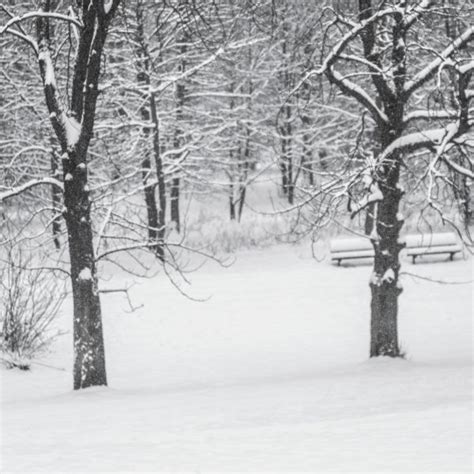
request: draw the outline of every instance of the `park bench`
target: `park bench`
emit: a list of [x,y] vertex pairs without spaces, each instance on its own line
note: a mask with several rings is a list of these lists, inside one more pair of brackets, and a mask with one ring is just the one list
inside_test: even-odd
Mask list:
[[405,238],[407,253],[412,259],[412,263],[415,264],[416,257],[426,255],[445,254],[445,253],[450,255],[450,260],[453,260],[456,253],[461,252],[462,248],[458,242],[454,233],[447,232],[445,233],[439,233],[417,234],[407,235]]
[[[407,255],[411,257],[413,264],[418,256],[448,253],[452,261],[455,254],[462,250],[453,233],[430,233],[428,234],[419,234],[407,235],[404,239],[406,243]],[[330,247],[331,261],[336,261],[339,266],[342,260],[369,258],[374,258],[374,251],[370,239],[363,237],[344,237],[330,240]]]
[[341,238],[337,238],[330,241],[330,245],[331,261],[337,261],[338,266],[340,265],[342,260],[351,259],[369,258],[374,257],[374,250],[371,242],[369,238],[361,237],[345,237]]

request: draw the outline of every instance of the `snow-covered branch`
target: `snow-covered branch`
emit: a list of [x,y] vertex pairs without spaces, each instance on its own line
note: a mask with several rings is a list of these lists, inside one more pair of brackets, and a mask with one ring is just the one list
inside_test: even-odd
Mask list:
[[[430,63],[424,68],[416,74],[412,80],[407,81],[404,90],[405,97],[409,97],[413,92],[419,88],[436,74],[437,71],[455,51],[467,44],[474,38],[474,25],[468,28],[459,36]],[[472,67],[470,62],[467,66]]]
[[340,88],[343,93],[354,98],[369,111],[377,122],[387,122],[388,119],[385,113],[377,106],[375,102],[364,89],[331,67],[329,67],[326,72],[328,79]]
[[432,5],[434,0],[422,0],[419,4],[414,6],[405,18],[404,25],[405,28],[409,28],[419,19],[422,14],[427,12]]
[[453,109],[454,110],[438,110],[440,111],[432,110],[416,110],[409,113],[404,117],[403,121],[404,125],[408,125],[411,122],[417,120],[444,120],[455,119],[459,116],[459,112]]
[[34,187],[45,184],[57,187],[58,189],[63,190],[63,184],[58,180],[54,178],[50,177],[43,177],[45,178],[35,179],[27,182],[21,185],[14,187],[7,188],[0,192],[0,201],[8,199],[18,195]]
[[29,19],[39,18],[43,18],[56,19],[66,21],[71,23],[80,28],[82,28],[82,24],[77,18],[62,14],[53,12],[36,11],[34,12],[29,12],[21,16],[16,16],[11,18],[4,26],[0,28],[0,35],[6,32],[10,29],[17,24]]
[[444,146],[443,153],[449,143],[462,143],[463,135],[459,135],[459,122],[455,122],[445,127],[436,129],[411,133],[403,136],[393,141],[383,152],[379,157],[379,163],[382,163],[396,153],[410,153],[425,148],[432,149],[438,151],[438,147]]

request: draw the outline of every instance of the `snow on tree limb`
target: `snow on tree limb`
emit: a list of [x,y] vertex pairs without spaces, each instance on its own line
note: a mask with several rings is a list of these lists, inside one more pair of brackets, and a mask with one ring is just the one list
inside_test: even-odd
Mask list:
[[443,160],[452,170],[461,175],[463,175],[473,180],[474,180],[474,172],[463,166],[453,161],[447,157],[445,156]]
[[34,12],[29,12],[20,16],[16,16],[11,18],[0,30],[0,35],[1,35],[9,30],[17,24],[29,19],[45,18],[63,20],[71,23],[79,27],[82,27],[82,23],[76,18],[66,15],[58,13],[41,11],[36,11]]
[[21,39],[30,45],[36,54],[38,54],[38,46],[35,40],[28,35],[26,35],[15,29],[11,28],[7,28],[4,33],[8,33],[13,35]]
[[352,40],[358,36],[368,25],[379,19],[392,14],[398,10],[395,8],[388,8],[377,12],[366,20],[359,23],[354,24],[353,28],[343,36],[339,42],[334,46],[326,57],[322,64],[318,69],[314,70],[314,74],[322,74],[339,59],[342,52],[350,42]]
[[38,60],[43,63],[44,71],[43,77],[44,79],[44,84],[56,88],[56,82],[54,68],[49,50],[47,48],[43,48],[39,53]]
[[[342,52],[351,41],[365,30],[367,26],[384,17],[398,13],[406,13],[398,7],[391,7],[378,11],[368,18],[358,23],[351,23],[352,29],[344,35],[341,39],[332,49],[326,57],[321,66],[317,69],[313,71],[313,74],[322,74],[335,62],[339,59]],[[424,0],[419,4],[412,8],[407,15],[405,25],[407,28],[431,5],[432,0]]]
[[454,110],[438,110],[440,111],[432,110],[416,110],[409,113],[404,117],[403,122],[405,126],[410,122],[416,120],[439,120],[456,119],[459,115],[458,111]]
[[[405,135],[393,141],[383,152],[379,157],[379,164],[388,159],[395,153],[402,153],[413,152],[425,148],[436,149],[439,155],[444,151],[449,143],[462,143],[463,135],[459,136],[459,121],[442,128],[416,132]],[[440,154],[440,147],[444,147],[443,148]]]
[[[404,90],[404,95],[408,97],[417,89],[421,87],[425,83],[432,78],[438,69],[456,50],[470,42],[474,36],[474,25],[468,28],[454,41],[429,64],[425,68],[418,72],[412,80],[407,81]],[[467,68],[467,70],[472,70],[472,60],[468,65],[471,69]]]
[[410,13],[406,17],[404,24],[405,28],[410,28],[420,17],[424,13],[426,13],[433,3],[433,0],[422,0],[419,4],[414,6]]
[[344,93],[353,97],[362,105],[366,107],[372,115],[375,120],[379,122],[388,122],[388,118],[384,112],[378,107],[375,102],[363,88],[353,82],[331,67],[326,72],[329,80],[339,86],[339,87]]
[[18,195],[34,187],[45,184],[57,187],[58,189],[63,190],[63,184],[58,180],[54,178],[50,177],[43,177],[45,178],[35,179],[27,182],[21,185],[14,187],[8,188],[0,192],[0,201],[8,199]]
[[462,74],[466,74],[470,73],[474,71],[474,60],[471,60],[465,64],[461,65],[456,68],[459,73]]

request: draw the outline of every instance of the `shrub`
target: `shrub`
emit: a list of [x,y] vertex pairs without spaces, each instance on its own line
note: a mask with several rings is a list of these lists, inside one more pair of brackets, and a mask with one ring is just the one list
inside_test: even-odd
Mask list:
[[52,324],[66,295],[64,283],[56,277],[52,271],[44,268],[31,266],[32,257],[25,259],[21,250],[14,251],[10,249],[0,272],[0,353],[4,364],[9,368],[19,368],[23,370],[28,370],[32,360],[47,351],[51,344],[60,333],[52,329]]

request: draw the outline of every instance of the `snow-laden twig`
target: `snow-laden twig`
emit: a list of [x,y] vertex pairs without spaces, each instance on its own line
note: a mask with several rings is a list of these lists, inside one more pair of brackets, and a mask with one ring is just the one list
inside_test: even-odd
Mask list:
[[474,280],[456,281],[452,281],[440,280],[429,277],[422,276],[420,275],[405,271],[401,272],[400,272],[399,276],[406,275],[416,278],[428,281],[435,283],[449,285],[456,285],[473,284]]

